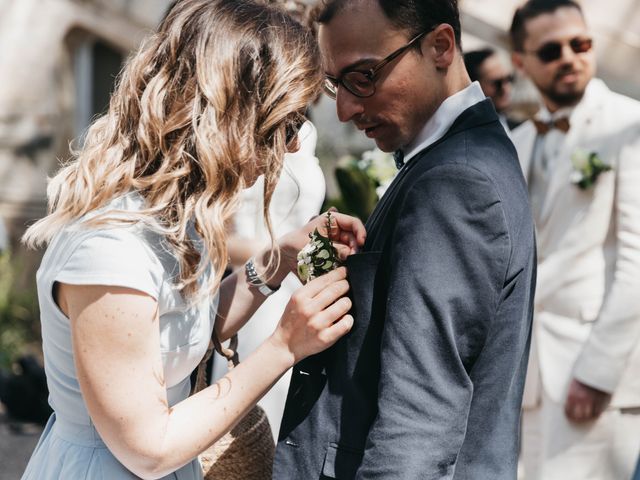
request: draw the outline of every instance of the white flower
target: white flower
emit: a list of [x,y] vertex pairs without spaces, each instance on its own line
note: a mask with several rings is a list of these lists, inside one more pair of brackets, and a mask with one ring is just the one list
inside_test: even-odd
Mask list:
[[571,183],[576,184],[580,183],[583,179],[584,178],[581,172],[576,170],[575,170],[571,172],[570,179]]
[[381,185],[392,180],[398,172],[392,154],[383,151],[375,147],[375,149],[363,152],[361,162],[366,165],[365,172],[375,181]]
[[297,267],[297,272],[300,278],[306,281],[308,281],[308,280],[312,274],[311,268],[308,264],[304,263],[300,264],[300,262]]
[[584,171],[589,165],[589,159],[591,154],[586,150],[582,149],[578,149],[573,152],[571,157],[571,161],[573,166],[575,170],[580,171]]
[[329,252],[326,250],[320,250],[317,254],[316,256],[319,258],[324,259],[328,259],[330,256]]
[[580,189],[585,190],[592,187],[596,183],[599,176],[603,173],[612,170],[612,166],[604,162],[599,156],[597,152],[592,151],[590,152],[583,149],[578,149],[571,155],[571,161],[574,169],[570,177],[571,182],[577,185]]
[[[337,252],[330,239],[321,235],[317,229],[310,235],[310,241],[297,253],[297,271],[300,278],[305,283],[334,269],[339,265],[339,261],[337,257]],[[328,229],[330,232],[330,214],[328,214]]]

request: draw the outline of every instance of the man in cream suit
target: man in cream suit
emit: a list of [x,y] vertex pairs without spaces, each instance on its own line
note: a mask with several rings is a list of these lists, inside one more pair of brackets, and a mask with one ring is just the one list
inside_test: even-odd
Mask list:
[[640,103],[610,91],[601,80],[594,79],[595,61],[591,38],[579,5],[571,0],[530,0],[516,12],[511,29],[514,64],[531,79],[541,93],[544,105],[535,120],[526,122],[512,133],[527,181],[537,230],[539,264],[535,308],[533,342],[524,400],[522,457],[527,480],[622,480],[630,478],[640,449],[640,238]]

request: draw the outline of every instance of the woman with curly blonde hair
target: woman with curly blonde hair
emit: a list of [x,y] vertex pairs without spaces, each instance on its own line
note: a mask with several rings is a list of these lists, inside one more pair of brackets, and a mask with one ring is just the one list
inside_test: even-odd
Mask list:
[[[304,227],[273,242],[271,248],[248,262],[247,268],[220,282],[227,260],[225,224],[233,213],[239,192],[264,174],[265,218],[286,150],[296,148],[296,131],[304,120],[303,111],[319,92],[322,81],[318,51],[309,32],[275,8],[246,0],[179,0],[154,34],[128,62],[120,77],[108,112],[91,126],[81,152],[49,183],[50,214],[29,228],[23,240],[30,246],[49,244],[37,276],[42,321],[43,351],[53,413],[24,474],[23,479],[109,479],[158,478],[197,479],[203,476],[196,456],[234,426],[287,369],[302,358],[325,349],[352,328],[346,274],[342,267],[307,284],[294,294],[273,334],[259,348],[219,382],[188,398],[191,372],[203,358],[213,330],[221,341],[232,337],[295,265],[295,257],[315,228],[326,228],[325,218],[319,216]],[[335,212],[330,232],[343,256],[364,243],[364,228],[358,220]]]

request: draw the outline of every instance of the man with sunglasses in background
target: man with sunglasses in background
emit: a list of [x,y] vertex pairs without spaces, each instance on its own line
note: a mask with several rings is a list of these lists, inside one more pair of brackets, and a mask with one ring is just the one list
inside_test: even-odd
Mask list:
[[512,132],[528,184],[537,229],[538,251],[538,271],[532,351],[523,407],[523,460],[527,480],[630,479],[640,448],[640,247],[640,103],[610,91],[601,80],[593,78],[595,67],[594,45],[579,4],[571,0],[531,0],[516,11],[511,28],[514,64],[534,82],[544,103],[538,115]]
[[400,171],[367,222],[367,241],[361,252],[346,259],[355,321],[351,333],[324,354],[311,357],[294,367],[272,475],[276,479],[444,479],[513,480],[516,474],[519,420],[531,327],[535,265],[534,228],[528,204],[526,186],[514,148],[501,125],[492,103],[468,77],[461,54],[459,13],[456,0],[328,0],[319,15],[319,41],[324,61],[326,93],[335,99],[339,120],[353,123],[386,152],[394,152]]
[[507,116],[511,103],[511,93],[514,76],[503,60],[498,52],[494,48],[487,47],[478,50],[468,51],[464,53],[464,62],[471,81],[478,81],[485,95],[491,99],[498,114],[501,122],[507,133],[519,124]]

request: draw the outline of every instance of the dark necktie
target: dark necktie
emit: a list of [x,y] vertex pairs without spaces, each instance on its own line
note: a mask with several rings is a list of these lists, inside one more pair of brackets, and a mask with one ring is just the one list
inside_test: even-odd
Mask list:
[[404,153],[400,150],[396,150],[393,154],[394,161],[397,168],[399,170],[403,167],[404,163]]
[[555,128],[565,133],[570,129],[570,125],[568,117],[562,117],[548,122],[547,122],[536,119],[533,120],[534,124],[539,135],[545,135],[551,130]]

